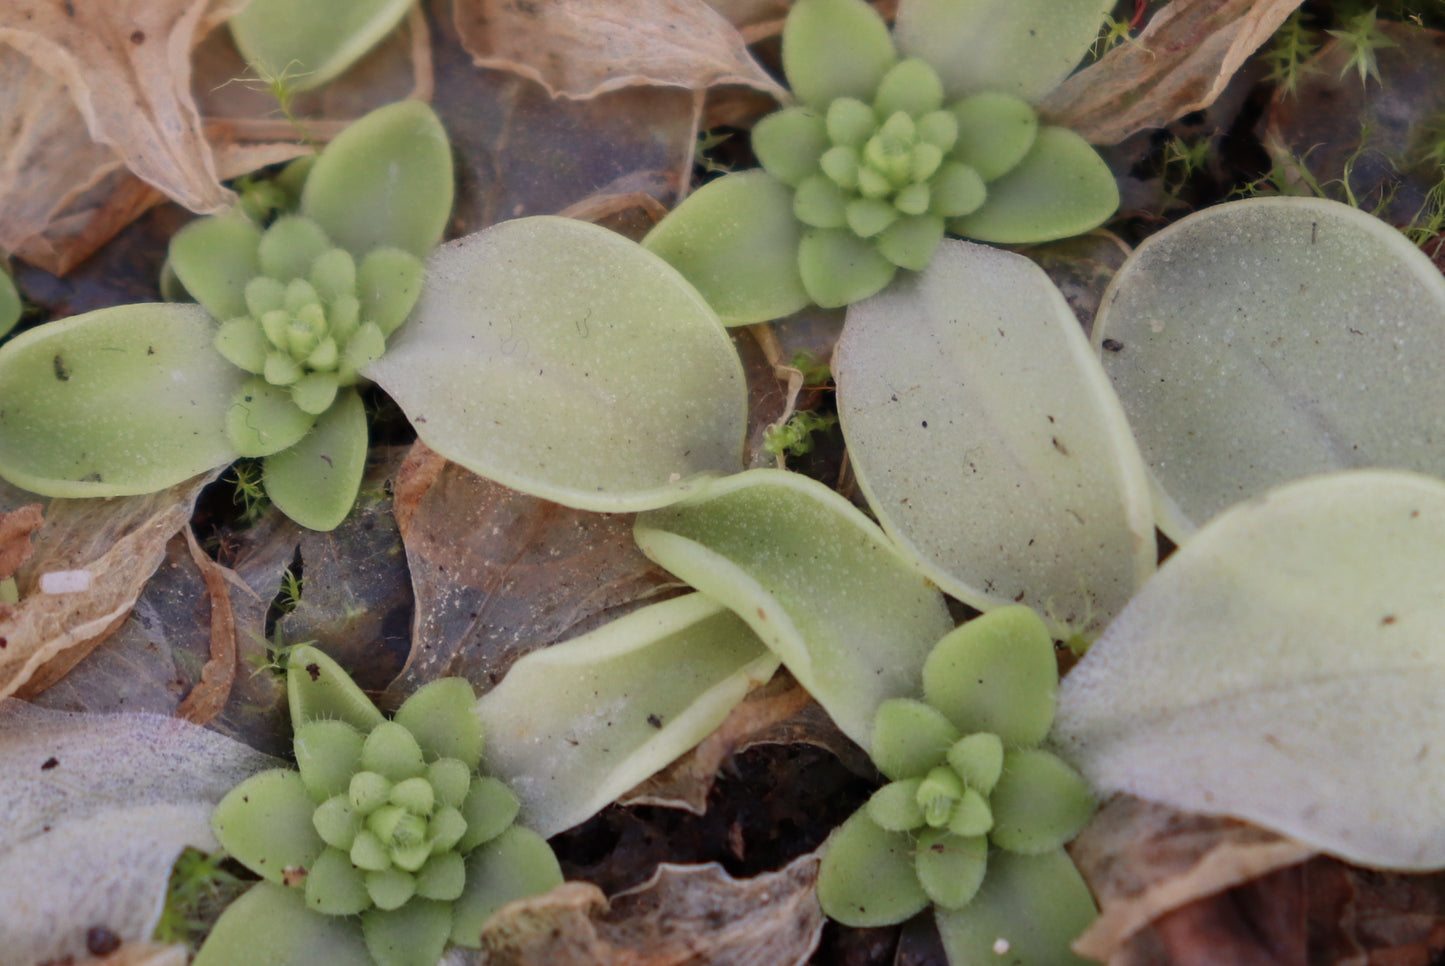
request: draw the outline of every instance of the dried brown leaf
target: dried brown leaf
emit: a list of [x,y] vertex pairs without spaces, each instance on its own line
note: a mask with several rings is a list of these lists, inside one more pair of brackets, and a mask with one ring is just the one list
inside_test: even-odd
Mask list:
[[112,953],[96,961],[95,966],[185,966],[188,958],[187,948],[183,945],[163,945],[158,943],[141,941],[126,943]]
[[483,928],[482,945],[486,961],[494,966],[687,966],[704,962],[713,966],[785,966],[805,963],[818,943],[824,920],[814,892],[819,858],[808,853],[779,871],[744,880],[734,880],[717,865],[691,866],[661,865],[649,882],[617,895],[609,902],[599,889],[586,883],[567,883],[542,896],[512,904],[498,911]]
[[1129,938],[1168,912],[1287,866],[1298,864],[1317,854],[1312,848],[1263,829],[1230,819],[1190,814],[1128,796],[1119,796],[1109,802],[1070,846],[1070,852],[1100,904],[1101,915],[1072,946],[1079,955],[1108,962]]
[[50,0],[11,0],[0,11],[0,41],[30,58],[40,69],[65,82],[93,141],[110,146],[135,174],[186,207],[200,213],[213,213],[228,207],[233,195],[221,185],[190,89],[192,47],[209,29],[243,6],[244,0],[116,0],[105,3],[79,3]]
[[418,443],[399,471],[395,485],[395,510],[416,594],[412,652],[399,678],[388,689],[387,699],[399,699],[437,676],[462,675],[484,690],[500,679],[516,658],[532,650],[583,633],[666,593],[676,582],[642,555],[632,540],[632,516],[589,513],[564,507],[514,491],[457,467]]
[[[164,556],[167,541],[188,522],[198,493],[212,476],[208,474],[148,496],[105,500],[52,500],[44,527],[38,531],[35,554],[16,574],[21,599],[13,614],[0,621],[0,698],[26,688],[22,696],[33,695],[58,679],[123,620]],[[46,594],[40,588],[42,574],[71,571],[87,575],[88,588],[74,593]]]
[[237,648],[235,618],[228,584],[227,571],[204,553],[197,542],[191,529],[188,525],[183,531],[191,560],[202,574],[209,603],[210,644],[209,657],[201,671],[200,680],[181,703],[175,714],[198,725],[208,724],[220,713],[229,698],[237,673]]
[[9,512],[0,513],[0,579],[6,579],[13,576],[17,570],[34,552],[30,536],[42,527],[44,520],[41,504],[31,504]]
[[623,5],[607,0],[552,0],[546,3],[515,3],[504,0],[457,0],[454,19],[462,41],[478,66],[514,71],[542,85],[554,96],[583,99],[628,86],[655,85],[701,90],[726,83],[754,87],[784,100],[786,92],[752,59],[740,34],[725,18],[701,0],[641,0]]
[[1153,15],[1143,33],[1129,42],[1119,44],[1096,63],[1070,76],[1039,105],[1041,113],[1052,123],[1070,126],[1094,144],[1113,144],[1142,129],[1160,127],[1185,114],[1211,105],[1249,55],[1265,42],[1303,0],[1174,0]]

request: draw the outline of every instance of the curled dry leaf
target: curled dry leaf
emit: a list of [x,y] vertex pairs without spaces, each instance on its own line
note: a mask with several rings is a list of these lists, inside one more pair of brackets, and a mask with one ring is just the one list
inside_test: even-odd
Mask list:
[[632,543],[632,515],[598,514],[570,509],[514,491],[461,469],[418,442],[399,472],[395,486],[396,515],[411,572],[416,604],[412,653],[388,697],[401,698],[436,676],[463,675],[484,692],[503,676],[512,662],[527,651],[586,632],[677,585],[664,571],[647,561]]
[[20,566],[34,553],[30,536],[44,524],[41,504],[31,504],[9,512],[0,512],[0,580],[12,577]]
[[98,961],[94,966],[185,966],[189,953],[184,945],[166,945],[143,941],[124,944],[114,952]]
[[1231,819],[1191,814],[1129,796],[1118,796],[1107,804],[1068,849],[1101,905],[1100,917],[1072,944],[1076,953],[1091,959],[1108,962],[1130,938],[1167,912],[1285,867],[1302,862],[1317,854],[1312,848],[1272,832]]
[[0,11],[0,41],[27,56],[42,70],[64,81],[94,141],[111,146],[133,172],[194,212],[215,213],[227,207],[233,196],[222,186],[190,91],[192,47],[208,29],[239,9],[244,0],[118,0],[103,4],[56,3],[51,0],[13,0]]
[[1138,130],[1162,126],[1186,113],[1210,106],[1248,56],[1264,43],[1303,0],[1174,0],[1153,16],[1145,30],[1136,38],[1115,47],[1097,63],[1069,77],[1038,106],[1052,123],[1071,127],[1094,144],[1115,144]]
[[[198,492],[211,478],[205,475],[148,496],[108,500],[56,500],[51,503],[46,526],[39,531],[35,555],[17,572],[20,601],[11,616],[0,621],[0,697],[10,696],[25,686],[27,695],[37,693],[60,677],[122,621],[163,558],[167,541],[189,521]],[[48,594],[41,591],[42,576],[54,572],[86,573],[87,588],[76,593]]]
[[714,966],[785,966],[805,963],[817,945],[824,920],[814,889],[818,865],[816,854],[800,856],[780,871],[744,880],[733,880],[716,863],[702,866],[661,865],[649,882],[608,899],[594,885],[569,882],[542,896],[508,905],[493,916],[482,931],[484,957],[491,966],[675,966],[687,963],[708,963]]
[[479,66],[514,71],[544,86],[554,96],[583,99],[628,86],[655,85],[700,90],[719,85],[741,85],[763,90],[783,100],[787,93],[749,56],[744,39],[727,20],[702,0],[644,0],[622,5],[606,0],[553,0],[547,3],[513,3],[500,0],[461,0],[456,4],[455,22],[463,43]]
[[0,908],[0,934],[6,941],[0,961],[18,966],[87,959],[89,935],[101,928],[121,942],[148,940],[159,916],[172,864],[183,847],[216,848],[208,820],[213,805],[239,781],[278,762],[240,743],[176,719],[152,715],[89,715],[50,711],[12,700],[0,702],[0,787],[5,788],[6,820],[0,827],[0,879],[7,887]]

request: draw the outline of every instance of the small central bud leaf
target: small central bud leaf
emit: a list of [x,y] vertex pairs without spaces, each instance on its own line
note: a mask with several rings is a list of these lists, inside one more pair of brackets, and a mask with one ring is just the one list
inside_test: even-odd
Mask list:
[[941,828],[947,825],[956,804],[964,796],[964,784],[951,767],[939,766],[932,769],[925,777],[919,786],[916,795],[917,802],[924,812],[925,821],[930,827]]

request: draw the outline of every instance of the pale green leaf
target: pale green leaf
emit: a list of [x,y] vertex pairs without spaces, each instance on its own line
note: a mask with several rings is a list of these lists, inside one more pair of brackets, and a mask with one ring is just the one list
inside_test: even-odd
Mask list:
[[1038,749],[1008,751],[1004,756],[1002,774],[990,797],[995,822],[989,837],[995,845],[1013,852],[1028,854],[1051,852],[1074,838],[1094,814],[1096,803],[1082,777],[1054,754]]
[[825,846],[818,877],[818,897],[824,912],[831,918],[846,925],[861,927],[888,925],[910,918],[929,904],[929,899],[919,882],[914,859],[914,842],[908,834],[885,831],[868,816],[866,809],[860,809],[832,833]]
[[950,748],[961,736],[957,727],[937,709],[921,701],[910,698],[893,698],[882,702],[874,719],[873,742],[871,756],[875,764],[884,775],[895,780],[920,776],[945,761]]
[[982,835],[960,836],[943,829],[928,829],[919,836],[915,846],[915,865],[920,885],[939,909],[957,909],[967,905],[975,896],[988,870],[988,840]]
[[317,531],[329,531],[340,525],[353,507],[365,468],[369,439],[363,402],[354,390],[344,390],[305,436],[292,446],[266,458],[263,478],[267,494],[278,509],[301,525]]
[[976,93],[948,106],[957,123],[958,133],[952,157],[974,169],[986,181],[996,180],[1016,166],[1027,154],[1037,136],[1038,123],[1035,111],[1027,102],[1011,95],[995,92]]
[[311,431],[316,422],[316,417],[300,409],[294,402],[288,387],[271,385],[262,377],[252,377],[235,390],[225,411],[225,439],[237,455],[252,457],[268,456],[293,446]]
[[1064,298],[1037,266],[1022,257],[961,241],[945,240],[929,269],[850,309],[834,360],[839,413],[859,482],[884,527],[943,590],[982,610],[1020,600],[1059,624],[1101,624],[1118,611],[1153,570],[1155,553],[1148,482],[1122,413]]
[[788,108],[765,116],[754,127],[751,133],[751,144],[760,164],[772,177],[789,186],[796,186],[801,180],[817,171],[820,157],[830,146],[828,131],[822,115],[806,108]]
[[299,772],[313,801],[320,802],[347,791],[353,774],[358,769],[364,734],[342,720],[313,720],[295,726],[293,747]]
[[367,947],[378,966],[436,966],[450,935],[452,924],[452,904],[416,897],[399,908],[369,910],[362,915],[362,929]]
[[476,696],[470,684],[463,678],[449,677],[432,681],[418,689],[398,708],[394,720],[408,729],[418,740],[428,762],[443,758],[459,760],[471,768],[477,767],[483,744],[483,729],[475,709]]
[[258,251],[262,231],[254,222],[238,214],[200,218],[185,226],[172,237],[169,247],[168,265],[189,294],[217,319],[222,320],[247,314],[245,291],[248,282],[261,272]]
[[20,294],[11,277],[4,269],[0,267],[0,336],[7,334],[19,320],[23,311],[23,305]]
[[1068,946],[1092,921],[1097,913],[1088,888],[1066,853],[1060,849],[1036,857],[995,850],[989,857],[987,874],[980,890],[966,906],[957,910],[935,909],[935,918],[950,964],[1026,964],[1030,966],[1084,966],[1085,962],[1073,954]]
[[950,232],[984,241],[1008,244],[1035,243],[1077,235],[1097,227],[1114,214],[1119,204],[1118,186],[1107,164],[1085,140],[1066,128],[1041,126],[1026,156],[1006,174],[988,185],[988,198],[974,213],[949,221]]
[[563,877],[555,856],[544,838],[529,829],[513,825],[497,837],[474,850],[466,858],[466,884],[463,894],[452,907],[451,940],[457,944],[474,948],[480,945],[481,927],[489,916],[508,902],[545,892],[562,883]]
[[305,963],[309,966],[356,966],[369,960],[359,921],[353,917],[318,914],[307,908],[302,890],[260,882],[226,908],[191,966],[288,966],[295,963]]
[[769,678],[778,663],[740,619],[699,593],[646,607],[574,640],[536,651],[515,662],[503,680],[476,703],[487,730],[486,770],[505,779],[523,801],[522,822],[549,836],[578,824],[697,744],[715,729],[752,686]]
[[325,844],[313,827],[312,816],[317,804],[311,797],[299,773],[291,769],[277,768],[255,775],[236,787],[219,802],[212,817],[212,827],[217,839],[231,857],[268,881],[283,885],[287,877],[306,870],[324,850]]
[[1036,613],[1022,604],[997,608],[952,630],[937,643],[923,668],[923,692],[929,704],[943,713],[963,734],[992,733],[1010,747],[1030,747],[1039,743],[1047,733],[1053,717],[1058,674],[1053,647],[1046,626]]
[[802,228],[793,213],[793,191],[764,171],[747,171],[728,175],[700,188],[653,228],[642,245],[674,266],[709,303],[726,325],[750,324],[790,315],[809,302],[798,272],[796,255]]
[[783,30],[782,51],[784,71],[795,95],[804,103],[822,111],[837,97],[850,97],[869,102],[887,71],[897,59],[887,26],[878,13],[862,0],[799,0],[790,11]]
[[885,699],[918,694],[925,655],[952,625],[940,594],[900,556],[886,536],[843,497],[810,478],[778,470],[754,470],[715,482],[687,502],[638,517],[635,537],[643,552],[704,593],[734,610],[773,651],[851,739],[869,749],[874,714]]
[[299,5],[290,0],[253,0],[228,21],[232,36],[244,59],[263,77],[284,77],[286,85],[296,92],[323,85],[347,69],[401,22],[415,0],[309,0]]
[[237,454],[225,434],[226,413],[247,374],[222,358],[212,346],[216,324],[202,307],[193,305],[137,304],[99,310],[29,329],[0,347],[0,474],[17,486],[50,496],[87,497],[150,493],[234,460]]
[[428,262],[426,292],[383,356],[365,372],[396,400],[427,445],[458,464],[515,489],[578,508],[602,511],[633,510],[663,505],[684,496],[699,474],[728,473],[739,468],[745,420],[745,383],[736,352],[714,313],[671,266],[618,234],[568,218],[540,217],[504,222],[441,248]]
[[924,59],[938,70],[950,100],[982,91],[1002,91],[1033,103],[1041,99],[1072,71],[1096,39],[1104,14],[1114,9],[1113,0],[907,0],[899,5],[894,37],[902,53]]
[[293,648],[288,659],[287,688],[290,719],[296,729],[313,720],[337,720],[346,722],[365,735],[385,719],[365,694],[336,662],[319,649],[308,644]]
[[1349,467],[1386,466],[1445,475],[1445,280],[1425,255],[1391,226],[1348,206],[1320,199],[1278,198],[1230,202],[1191,216],[1149,238],[1119,270],[1092,333],[1149,466],[1164,492],[1157,510],[1160,527],[1178,542],[1224,507],[1293,478]]
[[1062,683],[1053,739],[1101,795],[1121,790],[1184,810],[1240,817],[1361,865],[1417,870],[1445,867],[1445,774],[1437,760],[1445,734],[1438,706],[1445,679],[1445,593],[1445,481],[1397,471],[1353,470],[1283,485],[1217,516],[1181,547]]
[[333,242],[360,256],[380,246],[400,248],[424,259],[438,243],[450,213],[454,192],[451,153],[445,130],[429,105],[410,99],[372,111],[346,129],[327,145],[310,170],[301,198],[301,212],[319,222]]
[[822,307],[839,307],[874,295],[886,286],[896,273],[896,266],[881,254],[871,241],[857,237],[850,231],[839,229],[812,228],[805,231],[799,245],[798,268],[809,297]]

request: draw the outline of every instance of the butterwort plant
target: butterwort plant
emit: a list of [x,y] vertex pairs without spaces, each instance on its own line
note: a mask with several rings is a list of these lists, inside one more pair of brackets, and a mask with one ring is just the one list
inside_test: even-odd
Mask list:
[[601,511],[647,509],[676,500],[699,474],[739,470],[746,403],[741,365],[715,312],[674,269],[633,242],[593,225],[546,216],[501,223],[438,248],[454,199],[451,151],[439,118],[423,102],[406,101],[375,110],[346,129],[309,164],[286,169],[271,205],[243,205],[185,226],[170,242],[169,274],[196,303],[124,305],[52,322],[22,333],[0,349],[0,476],[29,491],[56,497],[105,497],[153,492],[246,456],[262,458],[264,489],[278,509],[312,530],[334,529],[351,510],[365,468],[369,432],[360,389],[372,382],[390,394],[431,448],[476,472],[554,502]]
[[287,685],[298,770],[274,769],[250,777],[219,802],[211,821],[217,839],[228,853],[264,880],[227,910],[195,960],[199,966],[265,961],[308,962],[365,962],[368,958],[381,966],[433,966],[448,942],[477,947],[485,918],[506,902],[548,890],[563,880],[555,857],[543,837],[515,824],[519,800],[501,780],[478,773],[484,739],[473,690],[465,678],[444,678],[422,686],[388,721],[344,671],[319,649],[305,644],[289,651]]
[[[993,610],[951,631],[935,646],[922,667],[923,699],[893,698],[880,704],[873,725],[871,757],[888,782],[829,839],[820,870],[818,896],[827,915],[850,926],[877,926],[900,922],[932,905],[951,963],[983,962],[988,952],[1011,952],[1018,963],[1054,963],[1070,959],[1066,943],[1093,917],[1092,899],[1062,848],[1092,816],[1096,804],[1085,780],[1056,755],[1039,747],[1053,721],[1058,676],[1051,639],[1044,621],[1029,607],[1018,605]],[[1027,910],[1046,905],[1031,922]]]
[[[1102,158],[1075,132],[1041,123],[1033,106],[1085,53],[1108,6],[1095,0],[1068,0],[1039,12],[1035,3],[902,0],[896,35],[864,0],[799,0],[788,14],[782,37],[783,67],[798,102],[762,119],[752,131],[752,145],[762,169],[730,174],[703,187],[654,228],[644,244],[678,266],[731,324],[755,322],[791,313],[809,302],[832,308],[864,299],[883,289],[899,270],[922,271],[947,232],[984,241],[1017,244],[1067,237],[1094,228],[1113,213],[1118,203],[1117,185]],[[1006,46],[1012,60],[974,50],[982,43]],[[957,61],[982,60],[990,66],[985,72],[958,68]]]

